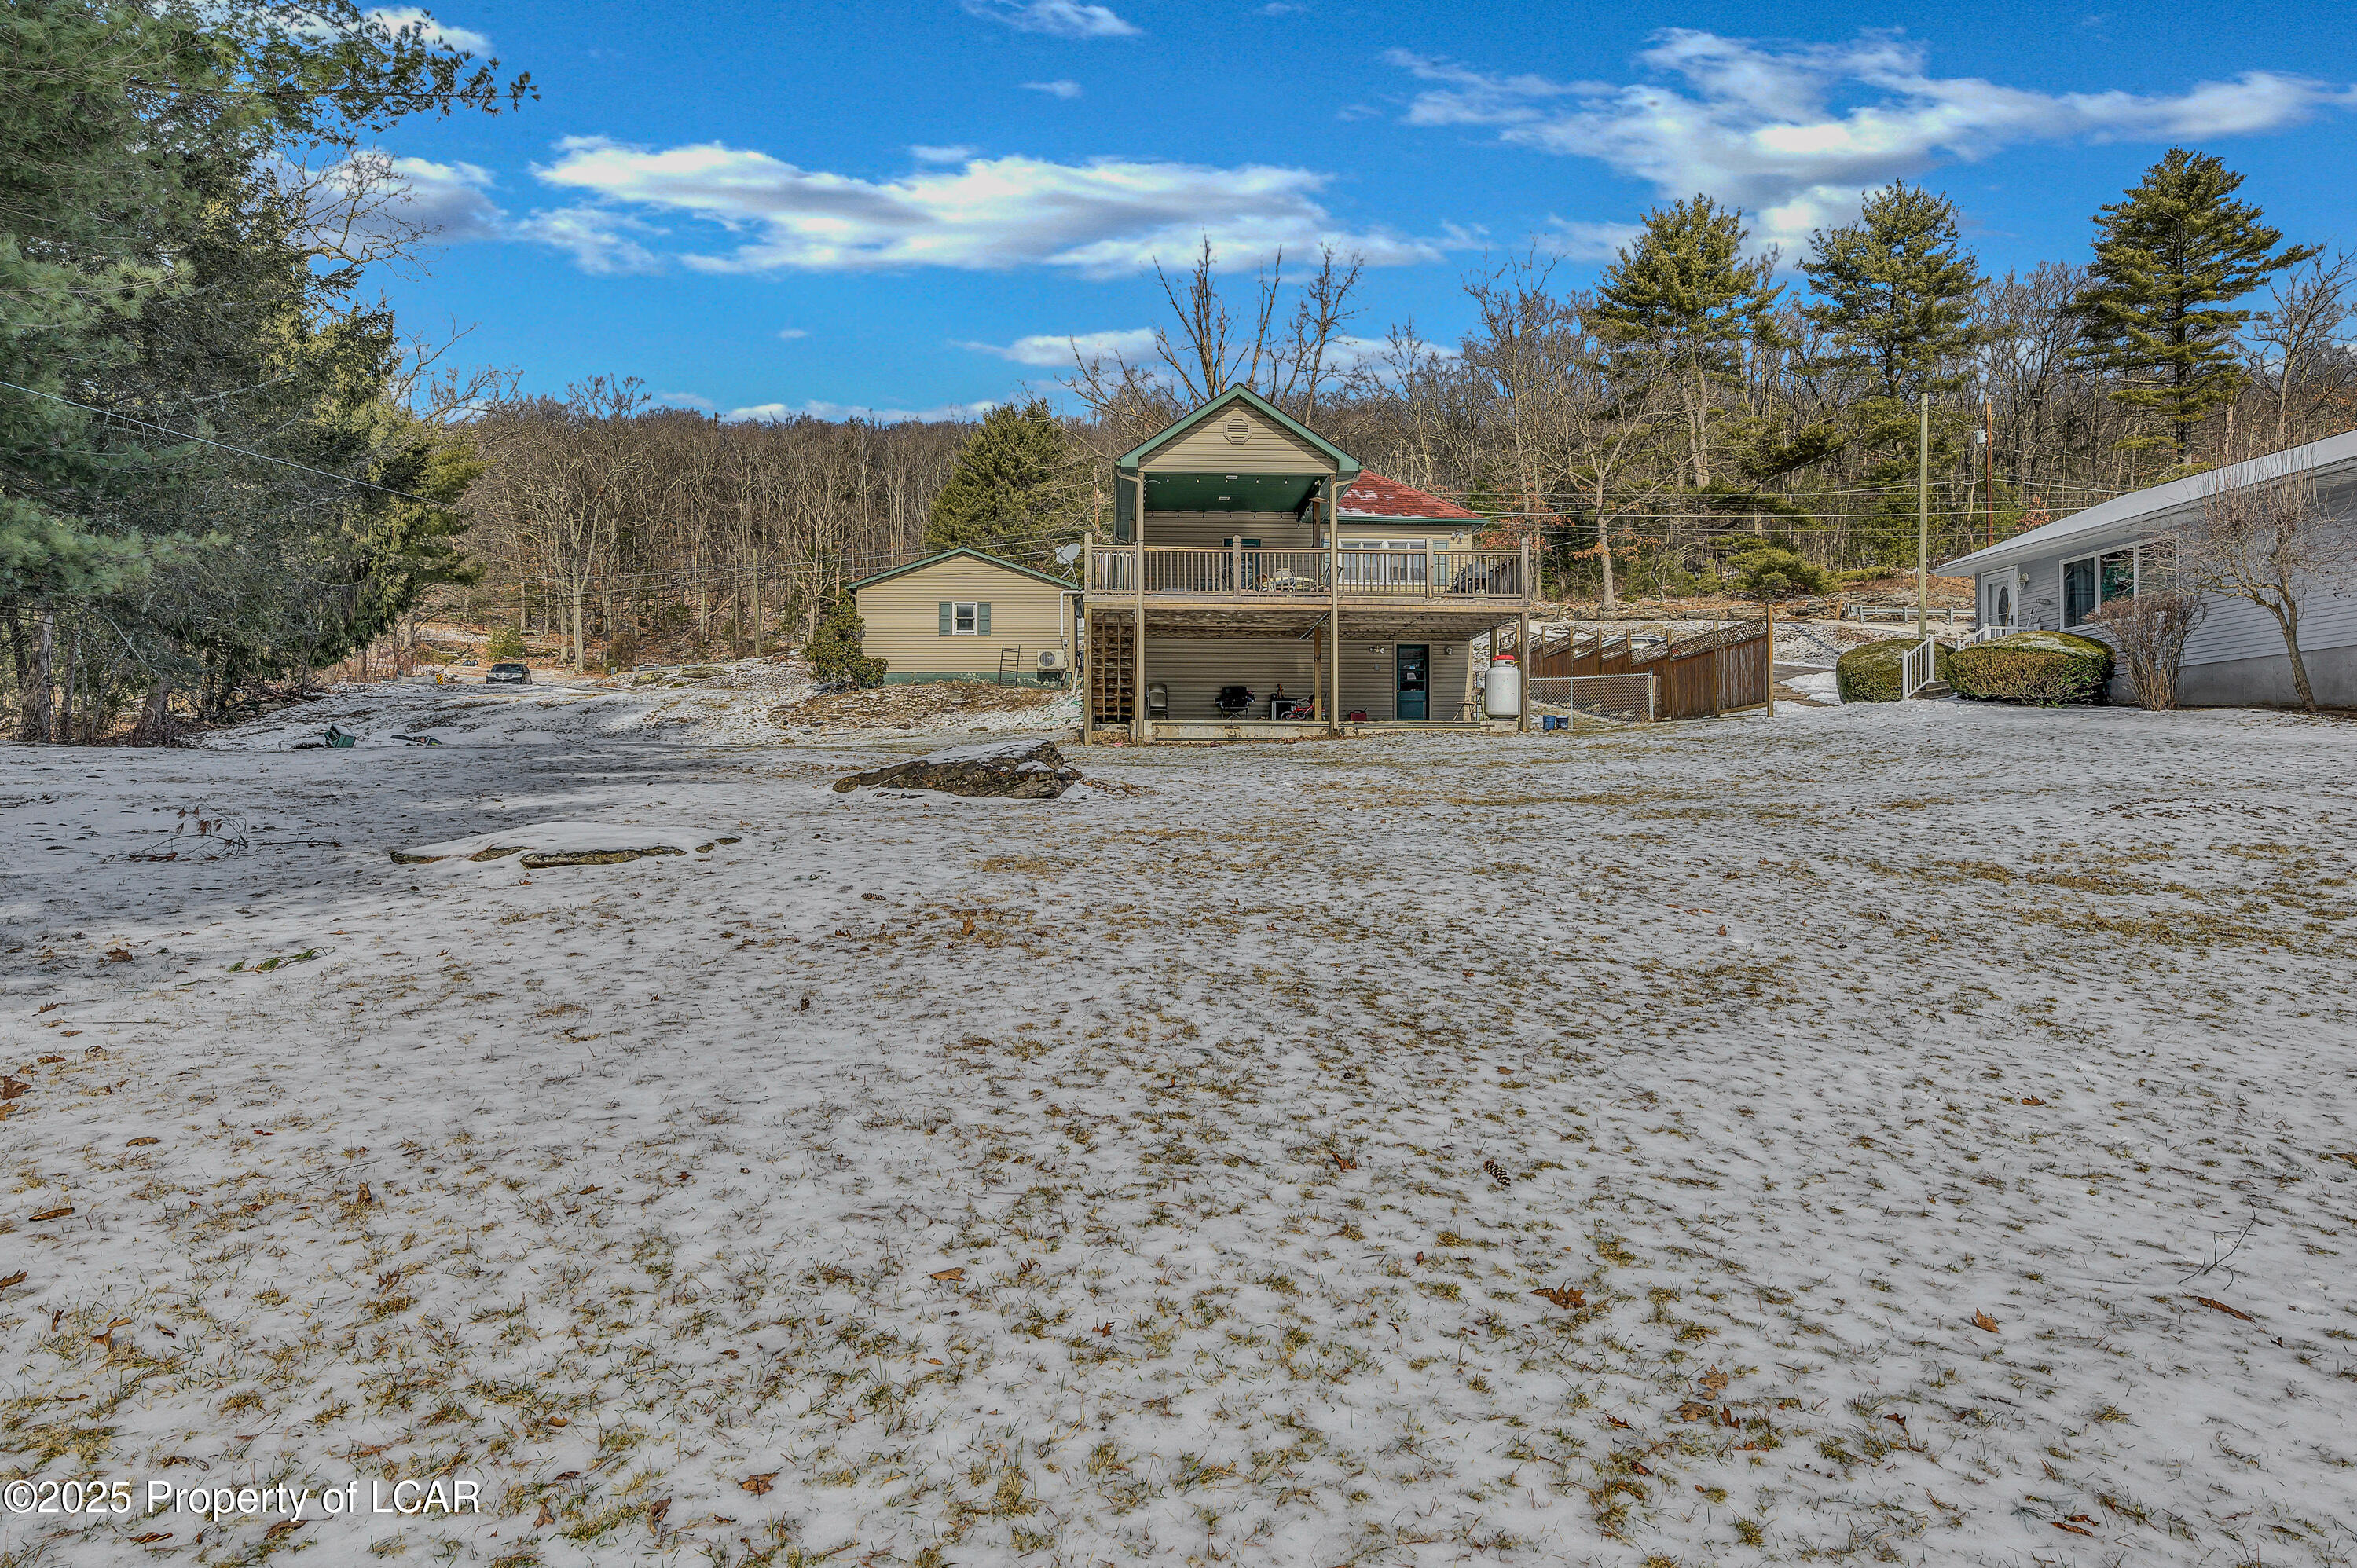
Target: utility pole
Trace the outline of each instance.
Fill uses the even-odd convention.
[[[1987,514],[1987,542],[1991,547],[1995,544],[1994,521],[1994,463],[1993,405],[1990,400],[1985,396],[1984,404],[1985,420],[1984,432],[1985,463],[1985,478]]]
[[[1920,396],[1919,459],[1919,545],[1917,567],[1917,628],[1919,642],[1929,638],[1928,600],[1929,521],[1930,481],[1929,477],[1929,393],[1925,391]]]

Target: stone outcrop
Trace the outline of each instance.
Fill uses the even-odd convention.
[[[1051,741],[1039,740],[955,748],[909,761],[848,776],[834,785],[836,793],[871,788],[936,791],[968,797],[1018,799],[1055,799],[1082,778]]]

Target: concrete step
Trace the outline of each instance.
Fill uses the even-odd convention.
[[[1913,697],[1918,700],[1928,700],[1946,697],[1953,694],[1953,689],[1946,682],[1934,680],[1913,693]]]

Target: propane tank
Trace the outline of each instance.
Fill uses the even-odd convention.
[[[1493,718],[1519,718],[1521,704],[1521,680],[1516,655],[1501,654],[1493,658],[1488,671],[1484,689],[1485,710],[1488,716]]]

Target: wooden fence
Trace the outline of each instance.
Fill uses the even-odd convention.
[[[1766,704],[1771,678],[1769,633],[1763,623],[1741,623],[1678,640],[1640,647],[1626,633],[1616,637],[1600,632],[1534,644],[1527,665],[1531,679],[1651,673],[1656,678],[1655,715],[1662,719],[1695,718]]]

